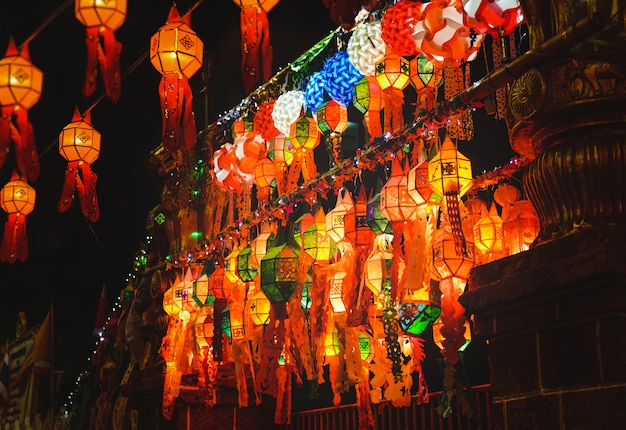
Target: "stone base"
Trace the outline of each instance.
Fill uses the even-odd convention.
[[[616,226],[585,227],[558,239],[543,243],[528,251],[475,268],[471,273],[467,292],[461,296],[461,302],[474,317],[474,337],[487,340],[493,405],[492,429],[616,429],[626,428],[626,245],[626,229]]]

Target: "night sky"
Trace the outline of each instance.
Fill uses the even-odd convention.
[[[103,96],[104,90],[101,80],[95,94],[87,99],[80,93],[86,62],[83,25],[74,17],[74,2],[62,0],[24,0],[4,3],[0,17],[0,48],[3,57],[10,35],[18,46],[27,40],[32,63],[43,71],[44,80],[41,98],[29,113],[40,157],[41,175],[33,185],[37,192],[36,208],[27,218],[29,257],[26,262],[0,263],[0,286],[4,298],[0,303],[0,343],[14,337],[18,311],[26,310],[29,327],[40,323],[52,304],[54,308],[56,367],[67,371],[69,378],[85,368],[95,343],[92,333],[101,287],[106,284],[110,306],[114,303],[132,269],[133,256],[146,236],[145,228],[147,213],[158,204],[162,180],[149,160],[149,154],[161,141],[161,116],[157,89],[161,77],[147,58],[150,37],[165,23],[172,3],[164,0],[129,0],[126,20],[115,35],[123,44],[121,58],[122,88],[120,102],[113,104]],[[239,6],[231,0],[204,0],[191,14],[191,28],[196,31],[214,60],[207,100],[200,91],[203,85],[200,71],[191,79],[198,130],[241,101],[245,95],[240,81]],[[102,134],[101,154],[92,167],[98,177],[97,188],[101,217],[93,224],[83,218],[78,201],[66,213],[58,213],[57,206],[63,184],[66,161],[58,154],[57,135],[71,120],[76,106],[82,112],[96,103],[91,112],[92,126]],[[287,65],[336,28],[322,0],[282,0],[268,13],[275,71]],[[478,170],[494,168],[510,160],[505,126],[478,110],[475,114],[477,123],[475,139],[467,144],[465,154],[479,163]],[[11,152],[0,172],[1,184],[8,182],[14,166],[14,157]],[[175,2],[182,14],[198,2],[188,0]],[[42,24],[60,10],[60,14],[41,29]],[[0,225],[4,225],[6,214],[0,210]]]

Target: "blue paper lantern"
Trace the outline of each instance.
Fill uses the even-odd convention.
[[[324,88],[331,98],[342,104],[347,105],[352,101],[353,95],[353,90],[356,84],[362,79],[363,75],[354,66],[349,59],[349,54],[345,51],[339,51],[326,61],[323,71],[325,73],[326,79]]]

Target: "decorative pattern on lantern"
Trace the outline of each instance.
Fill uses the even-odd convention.
[[[340,50],[327,60],[324,65],[323,71],[325,78],[324,89],[331,98],[342,104],[346,105],[351,102],[353,95],[353,89],[357,82],[359,82],[363,76],[354,66],[350,61],[348,53],[344,50]]]
[[[503,247],[503,225],[502,220],[497,211],[495,203],[493,201],[488,212],[483,209],[482,217],[474,224],[474,244],[476,249],[483,254],[489,256],[487,262],[502,257]]]
[[[440,205],[443,198],[440,194],[436,193],[430,185],[428,173],[428,161],[424,160],[409,170],[407,177],[407,188],[409,194],[419,208],[427,204],[436,206]]]
[[[207,348],[211,346],[213,342],[215,320],[214,322],[214,306],[210,305],[206,305],[201,307],[196,317],[194,325],[194,332],[197,345],[201,348]]]
[[[290,137],[291,126],[297,119],[304,115],[305,100],[303,91],[298,90],[291,90],[281,94],[274,103],[272,114],[275,128],[285,135]]]
[[[150,42],[150,60],[154,67],[163,75],[160,83],[159,92],[161,104],[162,118],[163,145],[169,152],[175,152],[181,145],[187,149],[191,149],[196,143],[196,130],[192,99],[193,95],[188,81],[201,67],[203,59],[203,43],[190,27],[190,14],[181,17],[174,4],[170,10],[166,24],[160,28],[158,32],[153,35]]]
[[[59,152],[67,162],[64,185],[58,207],[59,212],[63,213],[69,209],[73,204],[75,193],[79,196],[82,214],[93,223],[99,219],[100,213],[96,191],[97,175],[91,170],[91,164],[96,161],[100,154],[101,134],[91,126],[91,114],[89,110],[83,117],[76,108],[71,122],[61,132],[59,136]]]
[[[451,234],[443,228],[437,230],[433,239],[432,247],[433,259],[433,265],[436,270],[438,275],[442,278],[448,278],[453,277],[461,279],[467,279],[470,271],[474,265],[473,245],[470,241],[466,243],[466,252],[462,253],[457,253],[455,241]]]
[[[353,106],[362,113],[364,114],[364,121],[369,133],[370,142],[383,134],[381,120],[381,112],[383,109],[383,92],[376,78],[372,75],[367,75],[358,82],[354,88]]]
[[[442,334],[442,330],[445,331],[444,325],[440,318],[432,324],[433,336],[433,341],[440,349],[444,349],[445,336]],[[463,325],[464,331],[463,330],[464,341],[458,349],[459,352],[463,352],[471,342],[472,338],[471,333],[470,321],[466,320]]]
[[[121,90],[121,80],[119,66],[122,45],[115,37],[115,32],[125,21],[127,5],[127,0],[75,0],[75,16],[86,28],[87,65],[85,79],[82,89],[83,96],[89,97],[95,93],[97,69],[99,65],[107,97],[115,104],[119,101]]]
[[[295,149],[295,154],[293,162],[289,169],[287,181],[287,192],[294,190],[297,186],[298,181],[301,175],[304,181],[307,182],[314,178],[317,173],[317,169],[314,157],[314,149],[320,144],[320,131],[314,118],[308,115],[304,115],[292,124],[289,135],[291,142]]]
[[[236,271],[241,280],[245,282],[251,282],[255,279],[258,274],[258,268],[253,265],[253,260],[254,258],[252,253],[253,251],[251,246],[247,246],[242,248],[237,256],[237,267]]]
[[[422,2],[404,1],[399,1],[387,8],[381,20],[381,36],[389,51],[402,56],[410,56],[415,55],[418,51],[415,41],[412,36],[413,28],[421,17],[423,6]]]
[[[361,185],[353,205],[346,213],[344,217],[345,223],[344,234],[344,238],[355,248],[369,249],[373,240],[374,234],[367,221],[368,211],[368,202],[365,187]]]
[[[15,145],[15,154],[18,173],[32,182],[38,179],[40,171],[39,160],[32,127],[28,115],[28,111],[40,98],[43,80],[43,73],[31,63],[27,44],[25,44],[19,52],[11,36],[6,53],[4,58],[0,59],[0,104],[1,108],[0,123],[0,168],[4,165],[10,141]]]
[[[401,223],[399,222],[414,220],[416,216],[417,205],[415,201],[409,193],[408,186],[408,175],[396,156],[392,162],[390,177],[380,190],[380,210],[383,215],[393,223]]]
[[[254,183],[257,187],[257,199],[260,201],[267,201],[269,197],[270,191],[276,180],[276,166],[274,161],[267,156],[264,156],[257,161],[253,167],[254,179]]]
[[[466,242],[462,230],[459,204],[459,200],[473,185],[473,180],[471,162],[468,158],[459,152],[450,138],[446,135],[438,153],[429,161],[428,166],[429,183],[435,192],[445,197],[448,218],[451,226],[458,253],[466,253]]]
[[[319,207],[314,215],[313,222],[302,234],[302,247],[305,252],[315,260],[315,262],[322,264],[327,264],[335,253],[337,248],[335,243],[326,232],[326,216],[322,207]]]
[[[10,181],[0,190],[0,206],[7,214],[0,252],[0,261],[11,263],[11,264],[18,260],[23,261],[27,260],[28,254],[27,233],[26,226],[26,217],[34,208],[36,197],[36,191],[27,183],[25,178],[21,178],[14,170]]]
[[[376,235],[383,234],[393,234],[393,226],[391,221],[382,213],[380,203],[381,199],[381,195],[379,191],[367,202],[367,211],[366,220],[367,224]]]
[[[347,107],[343,104],[331,99],[320,106],[316,113],[316,119],[319,130],[326,136],[327,149],[334,164],[338,164],[343,158],[341,145],[343,132],[348,128],[348,114]]]
[[[372,292],[375,298],[384,293],[388,292],[391,287],[391,273],[393,254],[390,248],[389,244],[391,240],[391,235],[387,234],[379,234],[376,239],[374,248],[364,263],[364,270],[365,284]]]
[[[354,205],[350,192],[344,188],[338,191],[335,207],[327,213],[325,222],[326,226],[326,231],[329,237],[337,244],[344,242],[345,230],[345,218],[347,213]]]
[[[329,300],[332,307],[334,313],[342,313],[346,312],[346,308],[345,304],[343,300],[343,284],[344,280],[347,275],[346,271],[337,271],[330,277],[329,282]]]
[[[383,93],[384,105],[384,124],[383,129],[384,133],[393,132],[400,129],[404,126],[403,112],[404,100],[404,95],[403,91],[410,82],[410,68],[408,60],[401,56],[392,52],[388,52],[386,56],[381,61],[376,64],[376,79]]]
[[[418,98],[418,106],[423,109],[431,110],[433,109],[436,96],[435,88],[442,83],[441,71],[436,69],[435,64],[427,59],[423,53],[409,60],[410,76],[410,82],[417,92]]]
[[[517,187],[507,183],[503,183],[498,186],[494,193],[494,199],[502,208],[502,213],[504,252],[505,255],[512,255],[530,249],[536,238],[540,229],[540,224],[535,210],[531,202],[525,199],[519,200],[521,194]]]
[[[269,323],[270,317],[271,302],[270,301],[262,290],[255,290],[249,298],[249,315],[253,324],[258,325],[264,325]]]
[[[297,278],[299,254],[299,250],[287,242],[269,249],[267,253],[261,260],[260,275],[261,273],[260,284],[261,288],[269,300],[273,303],[285,302],[290,298],[293,293]]]
[[[516,28],[523,23],[524,19],[523,12],[519,1],[515,0],[464,0],[463,5],[465,20],[468,26],[480,33],[489,33],[493,35],[497,35],[501,32],[504,34],[510,34]]]
[[[217,263],[215,270],[209,277],[209,292],[217,299],[225,299],[230,297],[231,293],[232,283],[225,281],[225,274],[224,265]]]
[[[255,238],[251,241],[251,245],[253,261],[250,262],[255,267],[260,270],[260,262],[270,248],[274,246],[276,238],[275,234],[272,231],[272,227],[270,223],[261,223],[260,231]]]
[[[370,22],[363,22],[356,26],[353,30],[346,49],[351,62],[360,73],[365,76],[374,76],[376,63],[381,60],[385,56],[386,48],[382,35],[381,21],[377,20]]]

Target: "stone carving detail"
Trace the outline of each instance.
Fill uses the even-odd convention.
[[[557,84],[554,88],[562,88],[564,91],[560,94],[555,94],[555,98],[554,102],[566,102],[584,99],[615,96],[624,94],[624,74],[619,65],[604,61],[586,61],[578,59],[572,59],[571,61],[553,70],[553,75]]]
[[[517,120],[527,120],[532,118],[542,107],[545,99],[546,91],[546,86],[545,81],[541,73],[536,69],[530,69],[514,81],[511,86],[510,93],[510,108],[513,115]]]

